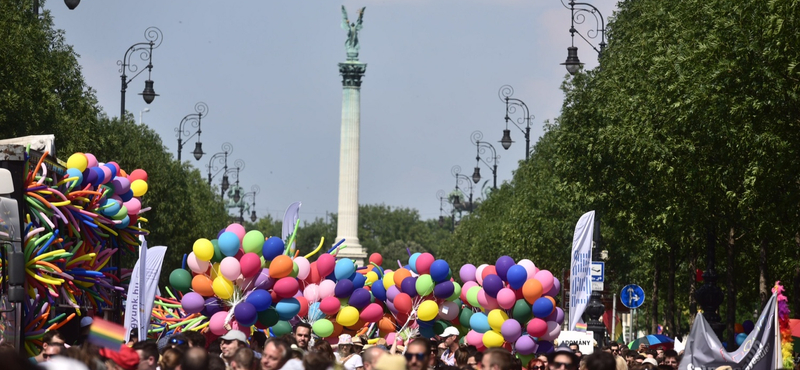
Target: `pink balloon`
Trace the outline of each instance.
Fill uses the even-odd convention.
[[[384,311],[380,304],[376,303],[371,303],[363,309],[360,315],[360,319],[369,322],[376,322],[380,320],[383,315]]]
[[[483,282],[483,280],[482,273],[485,268],[489,266],[488,264],[483,264],[479,266],[476,271],[476,282],[480,285],[482,286]]]
[[[474,265],[470,264],[466,264],[461,267],[459,274],[460,277],[463,282],[474,281],[475,281],[475,278],[477,269]]]
[[[479,286],[477,282],[473,281],[467,281],[462,287],[460,297],[462,301],[463,302],[467,302],[467,300],[466,295],[470,288],[474,287]]]
[[[123,205],[127,208],[129,216],[130,215],[136,215],[140,212],[141,208],[141,202],[138,198],[134,197],[133,197],[128,201],[123,203]]]
[[[513,308],[516,302],[516,295],[512,289],[506,288],[502,288],[497,295],[497,301],[500,307],[507,310]]]
[[[228,312],[226,311],[219,311],[214,314],[209,321],[209,328],[213,334],[221,336],[227,333],[229,331],[224,327],[226,316],[227,318]]]
[[[333,281],[329,280],[323,280],[319,285],[319,294],[320,298],[324,298],[333,296],[335,291],[335,287],[336,285]]]
[[[387,342],[387,346],[391,346],[396,339],[396,333],[394,332],[390,332],[392,333],[387,334],[385,338]]]
[[[482,308],[487,312],[491,310],[500,308],[498,301],[494,298],[486,294],[485,290],[481,289],[478,294],[478,301]]]
[[[561,331],[561,326],[557,323],[553,321],[549,321],[548,323],[547,321],[547,332],[543,335],[539,338],[547,341],[552,341],[556,339],[559,335]]]
[[[100,168],[104,175],[104,179],[102,183],[105,184],[109,183],[113,178],[114,174],[112,173],[111,169],[106,166],[102,166],[98,168]]]
[[[465,339],[466,339],[467,344],[476,346],[476,348],[479,344],[482,345],[482,340],[483,334],[477,332],[473,330],[470,330],[467,334]]]
[[[305,287],[303,291],[303,295],[309,303],[313,303],[319,301],[320,299],[319,290],[319,286],[316,284],[312,283]]]
[[[273,291],[281,298],[286,298],[294,296],[298,292],[299,286],[298,279],[288,276],[278,280],[273,287]]]
[[[528,279],[532,279],[538,271],[538,270],[535,265],[531,260],[527,259],[521,259],[517,264],[525,268],[527,275]]]
[[[304,257],[298,257],[293,260],[298,267],[298,271],[297,278],[301,280],[305,280],[308,276],[310,272],[310,262]]]
[[[196,258],[194,252],[190,252],[187,258],[187,264],[190,269],[197,274],[201,274],[207,271],[209,266],[209,262],[200,260]]]
[[[416,270],[418,274],[430,274],[430,268],[431,264],[436,260],[431,254],[426,252],[419,255],[416,261]]]
[[[533,277],[541,283],[543,292],[549,292],[553,288],[554,282],[554,278],[551,272],[547,270],[541,270]]]
[[[258,274],[261,270],[261,260],[259,256],[255,253],[247,253],[242,256],[239,261],[240,265],[241,273],[245,278],[249,278]]]
[[[560,292],[561,286],[560,281],[556,278],[554,278],[554,282],[553,287],[544,295],[547,295],[556,298],[559,292]]]
[[[321,277],[324,278],[329,275],[334,271],[336,260],[332,255],[326,253],[322,255],[318,258],[316,262],[317,264],[317,268]]]
[[[86,157],[88,162],[87,167],[88,168],[94,167],[98,166],[98,162],[96,158],[93,154],[89,153],[84,153],[84,154]]]
[[[319,307],[321,311],[327,315],[334,315],[339,311],[341,307],[341,303],[338,298],[330,296],[332,297],[327,297],[321,300]]]
[[[539,318],[534,318],[529,321],[527,325],[526,329],[529,335],[533,337],[540,337],[547,333],[548,326],[547,322]]]
[[[225,257],[220,263],[219,268],[222,275],[227,279],[231,281],[235,281],[241,273],[240,264],[236,258],[232,257]]]
[[[236,223],[233,223],[226,228],[226,231],[228,231],[232,232],[238,236],[241,243],[246,233],[246,232],[245,228],[240,224]]]

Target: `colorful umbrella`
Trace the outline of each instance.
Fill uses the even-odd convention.
[[[633,341],[628,344],[628,348],[636,350],[642,342],[650,348],[658,348],[669,349],[673,348],[674,340],[664,335],[658,334],[651,334],[637,339]]]

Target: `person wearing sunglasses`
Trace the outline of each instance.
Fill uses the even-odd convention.
[[[547,370],[545,365],[544,364],[540,359],[536,358],[532,358],[528,363],[526,367],[527,370]]]
[[[44,362],[50,361],[53,357],[60,356],[65,350],[64,344],[51,343],[47,348],[43,350],[42,358]]]
[[[431,357],[431,344],[428,339],[420,337],[413,339],[407,347],[404,355],[406,359],[408,370],[427,370]]]
[[[179,333],[171,336],[167,343],[167,348],[175,348],[180,350],[183,352],[187,351],[189,347],[189,341],[184,335]]]
[[[556,351],[552,352],[547,355],[548,362],[548,366],[550,370],[559,370],[563,369],[568,370],[576,370],[578,367],[580,359],[569,349],[563,349],[560,346]]]

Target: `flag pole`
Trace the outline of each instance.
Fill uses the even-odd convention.
[[[612,341],[616,341],[616,335],[615,337],[616,331],[616,300],[617,302],[616,294],[613,294],[612,316],[611,319],[611,339]]]

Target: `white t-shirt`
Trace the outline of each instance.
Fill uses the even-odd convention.
[[[343,363],[343,367],[347,370],[354,370],[360,367],[364,367],[363,362],[361,355],[355,354],[351,356]]]

